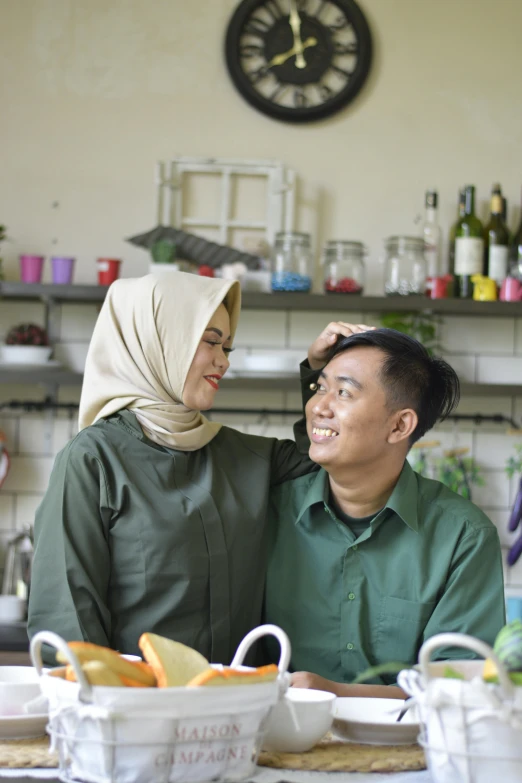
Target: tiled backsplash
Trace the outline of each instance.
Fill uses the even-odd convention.
[[[54,456],[77,430],[76,413],[72,418],[62,411],[55,416],[0,411],[0,428],[6,433],[12,468],[0,493],[0,548],[15,530],[33,522],[34,514],[48,483]],[[454,366],[463,380],[469,382],[522,384],[522,319],[496,318],[446,317],[442,322],[439,336],[445,358]],[[484,424],[476,426],[449,423],[436,428],[429,437],[441,442],[441,448],[466,446],[479,465],[485,480],[485,487],[473,487],[473,498],[498,527],[502,545],[506,550],[517,534],[507,533],[507,522],[518,483],[518,475],[509,481],[504,471],[507,458],[513,454],[513,445],[522,440],[506,433],[506,426]],[[249,310],[242,313],[231,370],[241,369],[248,353],[285,355],[296,364],[305,355],[307,347],[330,320],[340,320],[377,325],[377,318],[357,311],[340,313],[263,311]],[[293,410],[300,409],[300,395],[297,379],[295,392],[221,390],[215,404],[232,412],[218,416],[225,423],[247,432],[274,437],[292,437],[293,416],[271,415],[262,419],[258,414],[246,415],[233,414],[234,408]],[[60,308],[56,324],[59,339],[55,347],[55,356],[74,370],[82,371],[89,342],[99,306],[67,304]],[[522,423],[522,397],[507,397],[500,388],[498,397],[463,397],[457,412],[463,413],[504,414]],[[38,304],[25,304],[3,301],[0,308],[0,340],[11,325],[22,321],[43,322],[43,307]],[[45,389],[29,385],[5,386],[0,386],[0,402],[13,399],[38,400],[45,398]],[[506,585],[522,590],[522,560],[510,569],[506,569]],[[66,402],[79,401],[79,388],[60,388],[60,400]]]

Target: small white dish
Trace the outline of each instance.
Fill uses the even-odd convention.
[[[336,699],[335,695],[329,692],[309,689],[290,688],[275,706],[270,714],[263,747],[268,751],[297,753],[309,750],[330,730],[333,719],[333,707]]]
[[[15,595],[0,595],[0,625],[10,625],[22,622],[24,620],[26,611],[26,601],[23,599]]]
[[[420,730],[417,712],[415,707],[410,708],[399,723],[397,719],[404,705],[404,701],[397,699],[345,697],[338,698],[335,705],[332,732],[339,739],[366,744],[398,745],[415,743]]]
[[[19,345],[9,345],[3,344],[1,347],[0,357],[2,361],[11,364],[26,364],[39,365],[47,363],[51,355],[53,348],[49,346]]]
[[[33,666],[0,666],[0,718],[33,717],[26,714],[24,710],[24,705],[40,696],[39,676]]]
[[[46,728],[49,718],[48,714],[36,715],[31,714],[29,715],[7,716],[0,716],[0,740],[27,739],[42,736],[46,734]]]

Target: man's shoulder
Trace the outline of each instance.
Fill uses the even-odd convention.
[[[418,495],[418,509],[420,521],[429,520],[428,524],[448,524],[454,529],[460,527],[463,533],[472,535],[484,530],[496,530],[495,526],[483,511],[471,501],[458,494],[439,481],[421,476],[417,474],[417,478],[419,490]]]

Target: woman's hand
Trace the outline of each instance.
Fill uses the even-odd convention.
[[[326,363],[329,352],[339,336],[350,336],[354,334],[361,333],[376,328],[362,324],[356,325],[338,321],[329,323],[310,347],[308,353],[308,359],[310,367],[315,370],[322,369]]]
[[[322,677],[313,673],[301,671],[302,672],[296,672],[291,675],[291,686],[297,688],[310,689],[328,691],[337,694],[337,688],[340,684]]]
[[[396,699],[405,699],[409,697],[397,686],[359,684],[355,685],[335,682],[309,672],[295,672],[291,677],[291,687],[303,688],[327,691],[333,693],[339,697],[387,698]]]

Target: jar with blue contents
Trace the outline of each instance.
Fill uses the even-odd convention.
[[[275,239],[272,260],[272,270],[271,287],[273,292],[310,292],[312,285],[313,261],[310,238],[310,234],[299,232],[277,232]]]

